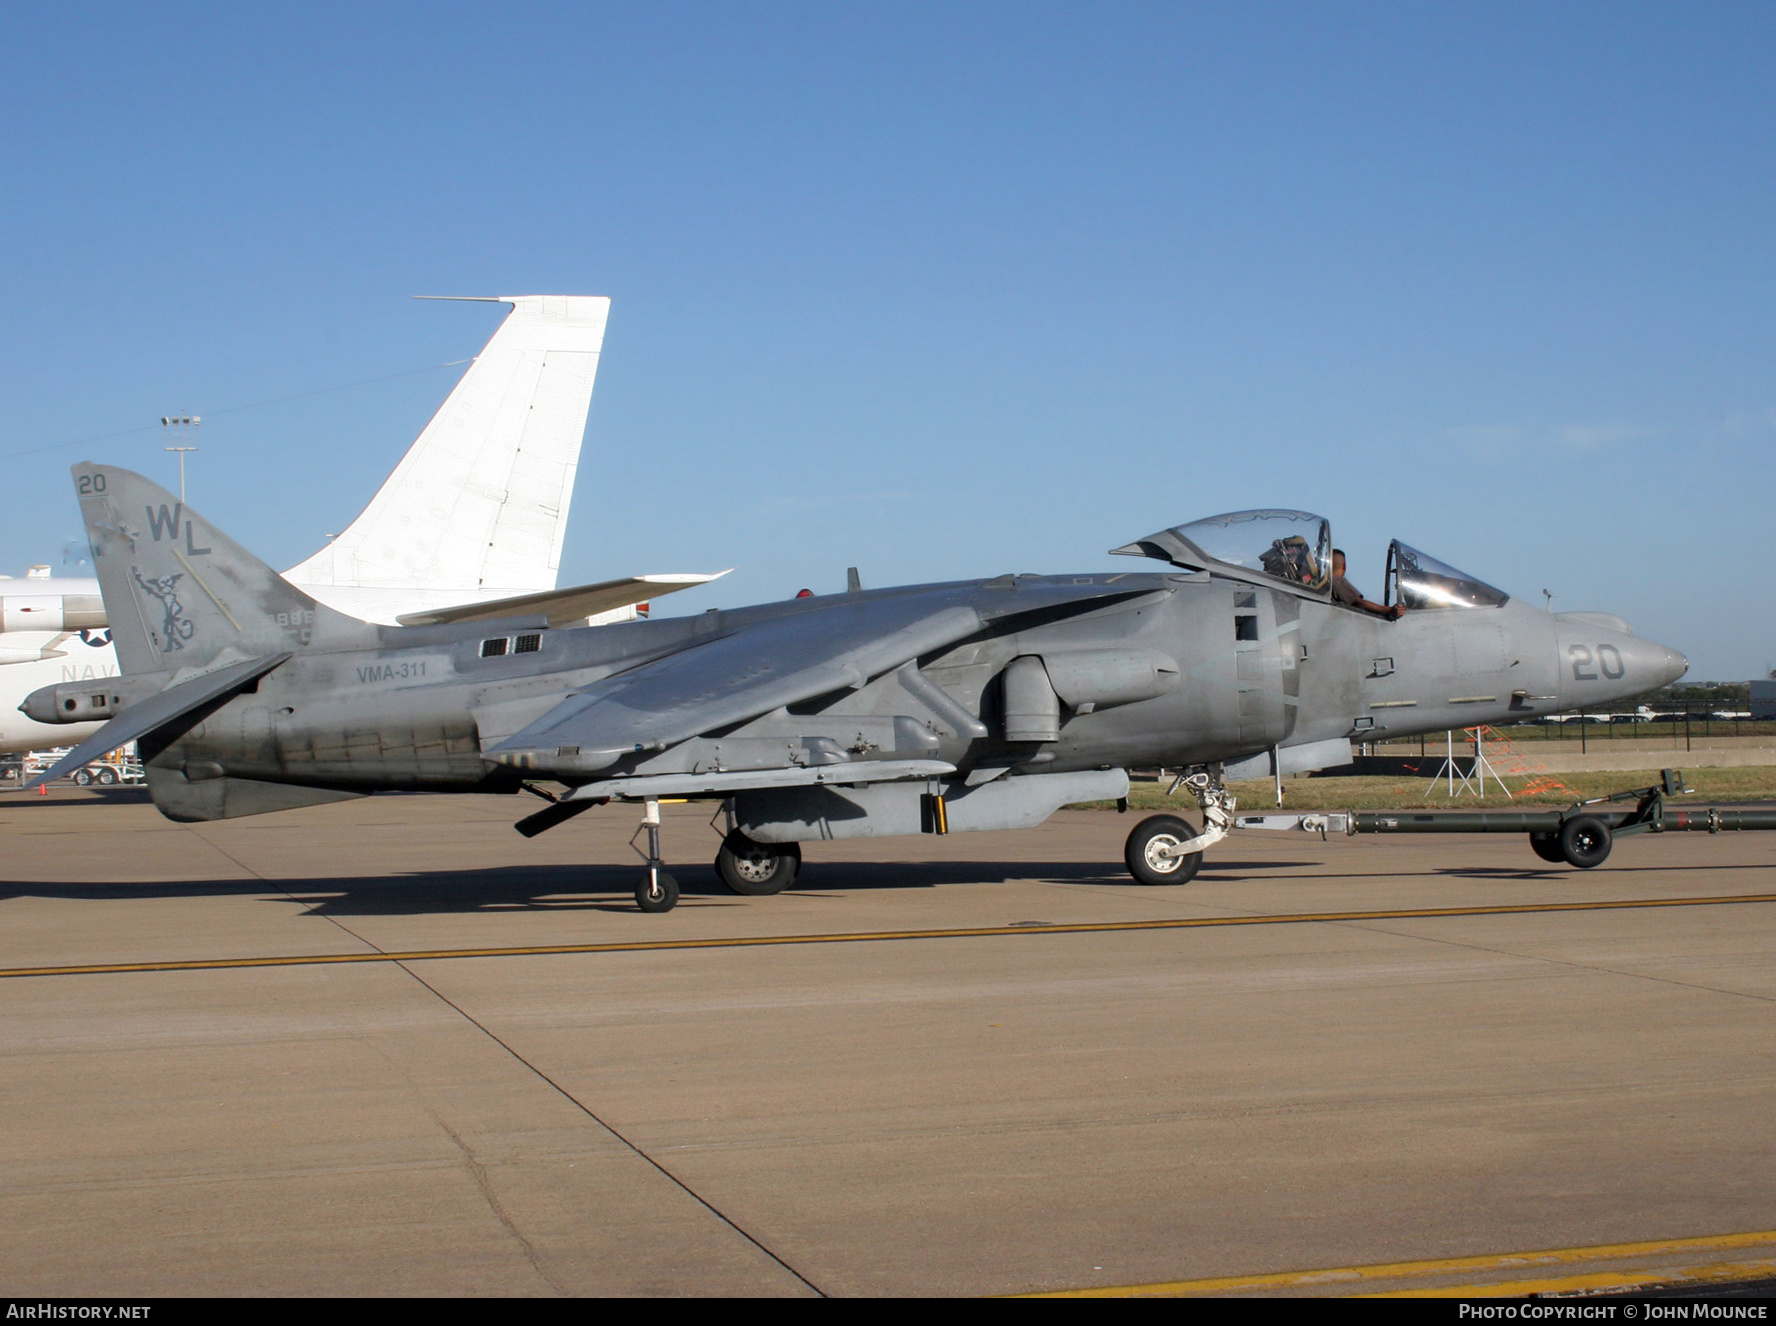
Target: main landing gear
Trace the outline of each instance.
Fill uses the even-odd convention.
[[[737,828],[730,828],[715,858],[715,869],[723,884],[734,893],[747,896],[765,896],[777,894],[794,882],[801,865],[800,847],[798,843],[768,844],[754,841]]]
[[[1202,771],[1177,777],[1169,791],[1176,792],[1181,785],[1195,795],[1204,817],[1204,830],[1198,835],[1183,818],[1167,814],[1149,816],[1137,824],[1126,840],[1124,862],[1133,878],[1142,885],[1181,885],[1189,882],[1200,869],[1203,850],[1224,838],[1232,825],[1236,802],[1219,783],[1218,768],[1214,774]]]
[[[734,825],[730,807],[724,806],[722,814],[727,818],[727,831],[715,861],[715,869],[723,884],[734,893],[747,896],[766,896],[778,893],[793,883],[799,872],[801,859],[799,843],[772,844],[755,842]],[[645,913],[661,913],[672,910],[680,898],[679,886],[660,858],[660,817],[658,800],[646,799],[643,821],[629,843],[646,864],[635,891],[636,904]],[[645,853],[635,843],[645,832],[647,845]]]

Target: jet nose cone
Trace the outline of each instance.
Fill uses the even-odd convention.
[[[1677,680],[1687,673],[1689,666],[1687,657],[1672,649],[1661,647],[1663,654],[1663,667],[1661,685],[1668,684]]]
[[[1630,637],[1621,642],[1622,652],[1629,665],[1629,675],[1636,683],[1651,688],[1667,685],[1685,674],[1689,666],[1687,658],[1679,652],[1654,641]]]

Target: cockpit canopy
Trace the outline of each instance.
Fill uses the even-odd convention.
[[[1262,509],[1223,514],[1163,530],[1112,551],[1117,554],[1152,557],[1194,571],[1219,566],[1245,569],[1314,593],[1327,593],[1331,584],[1332,544],[1329,523],[1318,515],[1294,510]],[[1508,594],[1396,540],[1390,544],[1387,561],[1385,603],[1402,604],[1409,610],[1498,607],[1507,601]]]
[[[1326,592],[1330,586],[1332,545],[1329,523],[1319,515],[1293,510],[1268,509],[1226,513],[1158,532],[1112,551],[1121,554],[1153,557],[1192,569],[1206,569],[1212,563],[1242,567],[1314,592]]]
[[[1400,603],[1412,611],[1441,608],[1477,608],[1501,606],[1510,597],[1502,591],[1395,540],[1389,547],[1386,580],[1386,604]]]

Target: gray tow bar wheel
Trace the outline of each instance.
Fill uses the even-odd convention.
[[[1559,831],[1559,845],[1565,862],[1577,868],[1589,869],[1602,864],[1609,856],[1612,845],[1612,836],[1607,823],[1598,817],[1586,815],[1567,820]]]
[[[1530,844],[1534,852],[1541,860],[1551,863],[1562,863],[1566,861],[1557,833],[1548,833],[1532,832],[1529,836]]]

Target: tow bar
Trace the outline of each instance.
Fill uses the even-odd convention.
[[[1540,811],[1393,811],[1239,815],[1233,823],[1236,828],[1318,833],[1323,840],[1331,835],[1418,833],[1528,833],[1533,851],[1544,860],[1590,869],[1607,859],[1615,837],[1644,833],[1776,830],[1776,809],[1669,808],[1664,798],[1694,792],[1683,783],[1681,771],[1665,769],[1660,784],[1581,801],[1563,809]]]

